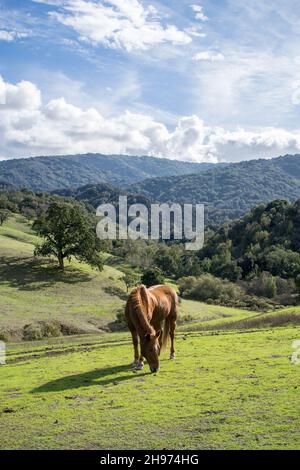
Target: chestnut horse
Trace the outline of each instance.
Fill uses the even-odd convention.
[[[171,287],[164,285],[153,286],[148,289],[143,284],[134,289],[130,294],[126,304],[125,313],[129,329],[131,333],[134,349],[134,360],[132,367],[139,369],[143,369],[144,363],[146,357],[152,373],[159,371],[159,356],[162,349],[167,343],[169,335],[171,339],[171,348],[170,359],[175,359],[174,339],[178,309],[178,297],[175,291]],[[138,347],[138,338],[140,342],[140,355]]]

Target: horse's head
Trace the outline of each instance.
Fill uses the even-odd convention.
[[[159,368],[159,359],[160,349],[159,338],[162,331],[158,331],[158,332],[153,334],[147,333],[143,339],[141,343],[141,352],[143,356],[147,359],[150,369],[152,373],[158,372]]]

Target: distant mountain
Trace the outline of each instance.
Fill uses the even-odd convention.
[[[200,164],[148,157],[137,157],[113,155],[88,154],[84,155],[53,157],[40,157],[4,161],[0,162],[0,188],[9,189],[26,187],[34,191],[54,191],[59,195],[71,197],[96,207],[103,202],[117,203],[119,194],[128,194],[128,204],[143,203],[148,207],[151,202],[204,203],[206,207],[206,219],[212,225],[217,225],[227,220],[237,219],[249,211],[252,207],[278,199],[285,199],[292,202],[300,197],[300,155],[288,155],[269,160],[262,159],[232,164],[220,164],[216,165],[204,163]]]
[[[288,155],[270,160],[260,159],[223,166],[216,167],[205,172],[189,175],[164,177],[148,179],[129,187],[129,191],[145,196],[150,199],[154,198],[160,202],[193,203],[205,203],[207,220],[214,225],[229,220],[236,219],[243,215],[253,207],[261,203],[267,203],[276,199],[285,199],[289,201],[293,201],[300,197],[300,155]]]
[[[175,175],[181,175],[206,171],[214,166],[213,164],[203,163],[182,162],[163,158],[126,156],[120,155],[87,154],[85,155],[51,156],[6,160],[0,162],[0,183],[10,184],[19,188],[25,187],[35,191],[49,191],[67,188],[75,188],[89,184],[106,183],[121,186],[129,185],[148,178]]]

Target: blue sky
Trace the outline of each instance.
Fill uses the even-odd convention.
[[[55,154],[94,152],[153,155],[183,160],[204,161],[236,161],[254,158],[268,158],[282,154],[300,152],[300,41],[300,14],[298,1],[264,0],[188,0],[159,1],[137,0],[0,0],[0,158]]]

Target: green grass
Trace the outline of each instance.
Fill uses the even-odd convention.
[[[207,324],[211,325],[226,321],[231,321],[240,319],[254,315],[257,315],[257,312],[250,312],[246,310],[236,308],[226,307],[215,305],[209,305],[198,301],[190,300],[182,300],[180,304],[180,315],[184,321],[185,317],[191,316],[193,321],[192,320],[191,328],[199,329],[200,325],[207,325]]]
[[[299,366],[292,364],[288,356],[292,353],[292,342],[300,337],[300,327],[287,327],[250,333],[232,332],[179,334],[177,340],[177,360],[170,361],[163,355],[160,373],[151,376],[148,371],[132,372],[128,365],[133,355],[128,333],[106,334],[102,337],[61,339],[41,343],[19,344],[8,348],[8,364],[0,367],[0,449],[227,449],[300,449]]]

